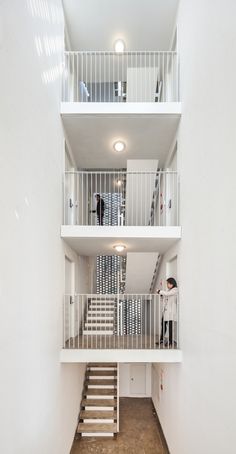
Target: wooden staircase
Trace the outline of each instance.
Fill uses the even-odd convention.
[[[119,407],[118,384],[118,367],[117,363],[88,363],[86,371],[81,408],[77,430],[77,433],[83,436],[113,436],[119,431]]]
[[[103,296],[98,294],[98,297],[93,297],[89,299],[87,313],[86,311],[83,331],[83,335],[97,335],[95,334],[104,335],[114,335],[114,327],[115,305],[115,301],[112,295],[109,299],[101,297]]]

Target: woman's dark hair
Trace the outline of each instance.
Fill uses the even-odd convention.
[[[172,284],[173,288],[177,288],[177,283],[175,279],[171,277],[167,279],[167,281],[171,286]]]

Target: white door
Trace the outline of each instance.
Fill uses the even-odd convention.
[[[155,98],[158,76],[159,71],[157,67],[153,66],[145,66],[141,67],[127,67],[127,102],[155,102]]]
[[[76,174],[75,174],[73,169],[72,169],[65,174],[65,224],[68,225],[74,225],[78,224],[78,217],[77,208],[78,204],[77,183],[77,179]]]
[[[64,311],[64,331],[65,341],[74,336],[74,322],[75,318],[74,309],[74,263],[69,258],[65,256],[65,288]]]
[[[144,364],[131,364],[130,367],[130,395],[136,396],[141,395],[146,395],[146,365]]]

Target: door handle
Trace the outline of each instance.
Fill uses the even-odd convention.
[[[74,297],[70,296],[70,305],[74,303],[73,298]]]
[[[70,197],[69,202],[69,207],[72,208],[73,206],[72,199]]]

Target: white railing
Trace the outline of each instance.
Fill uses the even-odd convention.
[[[84,52],[65,52],[63,85],[62,98],[63,102],[179,102],[178,85],[178,54],[173,51],[158,52],[152,51],[132,51],[121,53],[102,51],[88,51]]]
[[[64,190],[64,224],[69,225],[91,225],[146,226],[171,226],[178,225],[178,174],[174,171],[143,172],[139,171],[98,171],[94,172],[88,171],[69,171],[65,172]]]
[[[171,302],[171,309],[166,308],[166,299],[156,294],[121,294],[117,295],[79,294],[74,295],[65,295],[63,309],[63,349],[148,349],[179,348],[178,298]],[[172,320],[166,321],[164,317],[165,309],[170,311]]]

